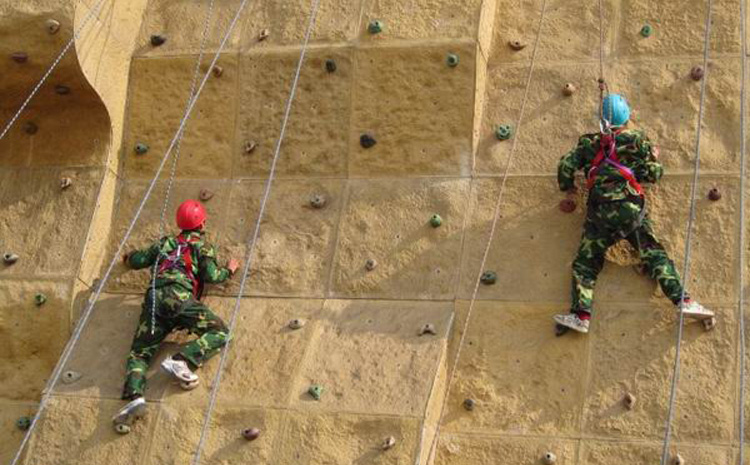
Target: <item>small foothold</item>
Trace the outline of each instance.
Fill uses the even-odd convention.
[[[572,96],[576,91],[577,90],[574,84],[570,83],[566,83],[563,88],[563,91],[562,91],[565,96]]]
[[[17,63],[26,63],[28,60],[28,54],[27,54],[23,52],[16,52],[11,55],[12,60],[16,62]]]
[[[10,265],[14,264],[19,260],[19,256],[16,254],[8,252],[3,255],[3,260],[6,265]]]
[[[334,59],[327,59],[325,63],[325,68],[328,73],[332,73],[336,71],[337,69],[337,65]]]
[[[458,55],[456,54],[450,53],[449,55],[448,53],[446,60],[446,64],[450,67],[454,67],[458,66],[460,60]]]
[[[717,201],[721,199],[721,192],[717,189],[719,188],[713,188],[709,190],[708,196],[709,200],[713,201]]]
[[[72,185],[72,179],[68,177],[62,177],[60,181],[60,186],[61,190],[64,190],[68,188]]]
[[[653,29],[651,25],[647,24],[646,24],[641,28],[640,33],[643,37],[649,37],[653,34]]]
[[[78,372],[74,371],[67,371],[63,374],[62,379],[62,381],[66,384],[70,384],[74,383],[79,380],[82,376],[82,374]]]
[[[559,208],[562,212],[567,213],[571,213],[575,211],[577,207],[577,205],[575,201],[571,199],[562,199],[559,204]]]
[[[149,150],[149,146],[147,144],[143,143],[137,143],[135,146],[135,152],[140,155],[146,154]]]
[[[510,139],[510,138],[512,134],[512,129],[510,125],[499,125],[495,132],[495,135],[498,140],[505,140]]]
[[[686,462],[684,458],[679,454],[676,454],[673,458],[672,462],[673,464],[674,465],[684,465]]]
[[[485,271],[482,275],[480,279],[481,283],[487,285],[491,285],[496,283],[497,279],[497,274],[493,271]]]
[[[214,196],[214,192],[208,189],[205,189],[205,188],[200,190],[199,195],[200,200],[205,202],[206,201],[210,200]]]
[[[546,452],[543,457],[542,460],[545,465],[553,465],[556,463],[557,459],[556,455],[554,453],[550,452]]]
[[[382,448],[384,450],[388,450],[392,448],[396,445],[396,441],[395,437],[391,436],[389,436],[383,441]]]
[[[702,323],[704,327],[704,330],[709,331],[714,329],[717,321],[715,317],[714,317],[702,320]]]
[[[365,268],[367,271],[371,271],[375,269],[377,266],[377,264],[376,260],[372,259],[368,259],[365,263]]]
[[[310,199],[310,206],[316,209],[320,209],[325,207],[327,203],[327,199],[321,194],[314,194]]]
[[[16,425],[18,429],[25,431],[29,429],[31,425],[31,418],[27,416],[22,416],[16,420]]]
[[[27,134],[32,135],[33,135],[37,133],[39,128],[38,127],[36,123],[29,121],[31,122],[27,122],[24,126],[24,130]]]
[[[150,42],[152,46],[157,47],[163,45],[167,40],[165,36],[161,35],[152,35],[150,39]]]
[[[517,40],[512,40],[508,42],[509,47],[515,51],[519,51],[526,47],[526,45],[519,40],[515,39]]]
[[[565,326],[556,323],[555,328],[555,333],[557,337],[559,337],[565,335],[569,330],[569,328]]]
[[[464,400],[462,404],[465,410],[469,411],[473,411],[476,405],[476,401],[470,398],[468,398]]]
[[[366,133],[361,135],[360,139],[360,143],[363,148],[368,149],[376,145],[377,141],[375,139],[373,135]]]
[[[45,295],[41,293],[37,293],[34,298],[35,303],[38,307],[46,303],[47,299]]]
[[[296,330],[301,329],[304,325],[305,327],[306,321],[303,319],[294,319],[290,320],[287,326],[292,330]]]
[[[212,73],[214,77],[218,78],[222,76],[224,71],[223,67],[216,65],[212,68]]]
[[[130,433],[131,429],[129,425],[121,423],[115,425],[115,431],[119,434],[124,435]]]
[[[625,406],[628,410],[632,410],[635,407],[636,399],[634,395],[630,393],[628,393],[623,397],[623,402]]]
[[[705,69],[701,66],[694,66],[691,70],[690,74],[691,78],[695,81],[699,81],[703,78],[705,74]]]
[[[263,41],[267,39],[270,35],[270,31],[267,29],[262,29],[259,34],[258,37],[258,41]]]
[[[430,220],[430,224],[433,228],[437,228],[441,226],[443,222],[442,218],[439,214],[435,214],[431,216]]]
[[[60,29],[61,23],[53,19],[49,19],[45,22],[45,26],[49,34],[56,34]]]
[[[200,379],[196,379],[195,381],[187,382],[184,381],[180,382],[180,388],[186,391],[190,391],[194,389],[199,385],[200,381]]]
[[[257,439],[260,435],[260,430],[257,428],[249,428],[242,431],[242,435],[245,439],[249,441],[253,441]]]
[[[371,34],[377,34],[383,31],[384,27],[383,23],[381,21],[377,20],[373,20],[369,23],[368,28],[368,32]]]
[[[433,324],[428,323],[423,326],[420,330],[419,334],[420,336],[428,334],[431,335],[437,335],[437,332]]]
[[[257,145],[257,143],[253,140],[250,140],[246,141],[244,149],[246,154],[250,154],[251,153],[256,149]]]
[[[67,95],[69,94],[71,90],[69,87],[62,85],[56,85],[55,88],[55,92],[59,95]]]
[[[324,390],[322,386],[320,385],[313,385],[309,387],[308,392],[309,395],[316,400],[320,400]]]

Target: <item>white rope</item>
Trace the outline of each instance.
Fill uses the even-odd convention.
[[[144,208],[169,157],[176,145],[179,135],[183,131],[213,69],[228,41],[248,0],[243,0],[224,37],[213,59],[185,113],[175,134],[142,200],[137,209],[134,217],[129,225],[121,242],[95,292],[77,324],[75,329],[64,350],[45,388],[38,408],[13,460],[10,465],[16,465],[52,394],[54,387],[58,381],[63,369],[67,363],[78,340],[93,311],[94,306],[101,294],[105,285],[108,280],[115,265],[120,259],[123,249],[133,230]]]
[[[684,301],[687,285],[689,281],[690,259],[693,227],[696,211],[696,203],[700,164],[700,153],[701,131],[705,107],[706,84],[708,79],[709,69],[708,65],[711,25],[712,0],[707,0],[707,13],[705,31],[703,64],[704,76],[701,82],[699,114],[696,135],[694,171],[691,190],[690,206],[685,248],[685,259],[683,277],[683,286],[680,304]],[[679,378],[681,346],[684,329],[684,313],[680,310],[673,374],[670,392],[668,413],[661,460],[661,465],[667,465],[671,435],[671,426],[673,418],[676,395]]]
[[[738,253],[739,259],[738,319],[739,323],[739,353],[740,367],[739,371],[740,383],[738,404],[739,414],[739,465],[744,465],[745,415],[745,322],[743,293],[745,280],[744,276],[745,256],[745,197],[746,167],[745,163],[746,155],[746,122],[746,78],[747,56],[746,25],[746,0],[740,0],[741,68],[740,119],[740,168],[739,235]]]
[[[248,243],[248,250],[245,257],[245,264],[239,289],[230,322],[227,343],[222,352],[219,364],[211,390],[210,399],[204,419],[199,440],[192,465],[199,465],[211,418],[215,405],[223,371],[225,365],[238,315],[244,290],[251,266],[254,252],[262,220],[270,194],[282,143],[285,136],[287,126],[301,73],[302,67],[320,3],[320,0],[313,0],[310,17],[301,52],[293,80],[289,97],[287,101],[279,136],[276,144],[269,174],[254,231]]]
[[[546,11],[546,0],[542,0],[541,13],[527,78],[521,107],[515,133],[495,205],[493,220],[491,226],[488,240],[486,244],[464,324],[463,323],[462,331],[453,365],[449,374],[446,393],[441,407],[437,425],[428,456],[427,464],[434,458],[443,420],[444,420],[445,409],[450,398],[450,394],[458,364],[465,340],[471,317],[481,281],[499,219],[499,213],[508,176],[516,150],[518,140],[525,113],[538,51],[539,44]],[[420,451],[416,458],[417,463],[422,452]]]
[[[203,57],[208,36],[210,21],[213,14],[214,0],[210,0],[209,2],[200,44],[199,52],[194,71],[187,103],[188,106],[194,96],[200,74],[200,67]],[[178,135],[177,144],[168,182],[163,205],[160,217],[158,240],[162,238],[164,234],[166,213],[167,211],[177,167],[181,152],[181,145],[185,130]],[[153,335],[155,331],[156,321],[156,277],[158,273],[160,254],[157,254],[153,267],[151,289],[152,289],[151,306],[151,334]]]
[[[106,0],[99,0],[84,18],[79,27],[75,29],[73,36],[58,55],[51,65],[14,115],[5,126],[0,136],[0,141],[4,138],[37,93],[47,80],[51,74],[56,68],[78,38],[83,30],[92,18],[97,15]]]

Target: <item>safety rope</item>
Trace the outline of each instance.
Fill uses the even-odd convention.
[[[708,79],[709,71],[708,67],[711,25],[712,0],[707,0],[707,13],[705,30],[703,64],[704,76],[701,82],[699,114],[698,118],[696,135],[694,171],[692,183],[689,215],[686,238],[683,279],[683,288],[680,303],[684,302],[686,285],[689,281],[690,259],[693,224],[695,220],[697,191],[698,186],[700,163],[700,153],[701,131],[705,107],[706,84]],[[668,460],[669,446],[671,435],[671,426],[673,418],[676,395],[679,378],[681,346],[684,329],[684,314],[680,306],[679,319],[679,324],[676,343],[676,350],[670,394],[667,419],[661,461],[661,465],[666,465]]]
[[[461,354],[481,281],[481,277],[484,271],[499,219],[500,209],[507,180],[516,150],[528,100],[532,78],[534,72],[541,34],[546,12],[546,0],[542,0],[541,13],[525,87],[522,103],[520,110],[514,138],[508,157],[494,209],[494,216],[474,287],[459,341],[455,358],[449,374],[446,392],[442,403],[434,437],[431,443],[427,464],[434,459],[445,411],[450,395]],[[421,452],[421,446],[414,463],[418,463]]]
[[[181,152],[181,145],[185,130],[179,133],[169,177],[160,216],[159,228],[159,232],[158,236],[159,240],[163,237],[165,228],[165,220],[176,171]],[[189,105],[194,96],[200,74],[200,67],[203,57],[207,40],[210,22],[213,14],[214,0],[209,0],[208,8],[204,22],[198,57],[196,62],[191,84],[187,105]],[[156,324],[156,279],[158,272],[161,253],[158,253],[153,267],[151,289],[152,289],[151,308],[151,334],[154,335]]]
[[[59,360],[43,392],[39,406],[13,460],[10,465],[16,465],[49,400],[65,366],[68,362],[74,348],[81,335],[83,330],[91,315],[94,307],[106,284],[116,263],[119,262],[123,249],[133,230],[144,208],[169,157],[176,145],[179,135],[184,129],[205,86],[241,15],[246,5],[249,0],[243,0],[240,5],[223,38],[218,49],[193,98],[185,111],[179,126],[167,149],[153,178],[149,185],[139,206],[105,273],[77,324],[71,337],[67,343]]]
[[[228,355],[231,342],[231,337],[234,332],[244,290],[251,266],[252,260],[262,221],[270,194],[282,145],[301,73],[302,66],[304,61],[320,3],[320,0],[313,0],[310,17],[288,100],[287,100],[279,136],[276,144],[270,169],[253,234],[247,244],[248,249],[245,258],[245,264],[239,289],[232,314],[228,331],[228,341],[221,354],[219,365],[215,376],[210,395],[210,399],[204,419],[199,440],[196,449],[192,465],[199,465],[211,418],[215,405],[223,371]]]
[[[746,23],[746,0],[740,0],[741,68],[740,117],[740,176],[739,227],[739,236],[738,253],[739,257],[738,288],[739,358],[740,364],[739,371],[740,383],[738,404],[739,402],[739,465],[744,465],[745,414],[745,327],[744,300],[743,296],[745,279],[744,275],[745,253],[745,193],[746,171],[745,161],[746,155],[746,130],[745,126],[746,114],[746,78],[747,56]]]
[[[84,18],[79,27],[75,29],[72,37],[64,47],[50,66],[14,115],[6,124],[3,130],[0,134],[0,141],[4,138],[35,96],[64,57],[79,37],[82,31],[93,17],[98,14],[100,9],[107,0],[99,0]]]

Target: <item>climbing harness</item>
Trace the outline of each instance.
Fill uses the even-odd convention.
[[[216,52],[193,97],[190,101],[183,115],[178,128],[167,149],[123,237],[93,295],[90,299],[62,353],[43,391],[38,408],[13,460],[10,465],[17,465],[35,427],[49,400],[65,366],[68,362],[74,348],[91,316],[93,309],[101,294],[115,266],[120,260],[126,243],[130,237],[141,214],[156,185],[169,157],[175,148],[180,134],[185,128],[189,119],[206,84],[212,73],[212,69],[216,64],[239,20],[248,0],[243,0],[229,25],[225,34]]]
[[[615,141],[616,136],[620,134],[621,130],[614,130],[616,131],[602,132],[600,139],[600,148],[592,163],[592,166],[587,175],[587,187],[590,191],[594,186],[598,174],[603,164],[607,164],[615,168],[626,180],[634,192],[640,197],[644,198],[644,191],[642,186],[637,180],[635,175],[632,170],[621,163],[617,154]]]
[[[165,272],[171,270],[180,270],[189,278],[192,284],[192,292],[194,300],[200,300],[203,292],[203,280],[195,274],[194,270],[192,257],[195,248],[194,244],[198,243],[201,239],[195,238],[186,239],[182,233],[176,237],[177,247],[165,255],[164,259],[159,266],[157,274],[160,275]],[[152,299],[152,312],[155,312],[155,299]]]

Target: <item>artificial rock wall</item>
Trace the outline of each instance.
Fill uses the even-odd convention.
[[[596,314],[590,335],[555,337],[550,316],[568,307],[569,269],[581,231],[583,197],[572,215],[559,210],[555,173],[558,157],[575,144],[578,133],[596,130],[599,29],[598,0],[548,0],[541,25],[542,1],[460,1],[322,0],[288,128],[204,454],[204,463],[343,464],[537,464],[549,450],[560,464],[656,463],[666,417],[677,318],[653,282],[634,271],[632,254],[623,247],[613,251],[598,286]],[[737,344],[740,56],[739,1],[715,0],[701,147],[701,175],[688,290],[720,315],[717,328],[707,333],[697,324],[687,324],[675,414],[673,451],[692,463],[729,465],[737,460],[738,380]],[[308,0],[250,3],[220,62],[221,76],[212,75],[186,129],[168,212],[182,200],[206,194],[210,233],[224,258],[244,256],[259,205],[310,11]],[[194,452],[217,362],[207,364],[200,388],[185,393],[153,369],[148,394],[150,413],[129,436],[117,436],[109,420],[118,407],[125,360],[148,275],[117,267],[66,369],[82,376],[76,382],[59,384],[25,459],[28,464],[113,463],[187,463]],[[649,209],[667,249],[682,265],[701,83],[690,79],[690,69],[702,61],[706,5],[700,1],[604,0],[605,75],[612,89],[625,93],[636,110],[633,122],[660,144],[667,177],[649,192]],[[83,230],[76,234],[89,285],[112,255],[177,127],[187,99],[206,8],[205,1],[148,1],[135,42],[122,127],[111,124],[122,143],[112,163],[113,179],[73,212],[54,206],[58,193],[28,208],[49,211],[48,221],[70,221]],[[48,265],[71,262],[68,248],[44,247],[44,237],[27,245],[43,258],[22,278],[23,262],[3,271],[8,288],[3,314],[5,334],[20,346],[7,373],[33,373],[33,379],[4,384],[4,431],[17,443],[11,420],[32,408],[39,390],[23,395],[29,385],[39,387],[83,302],[61,295],[67,318],[60,322],[30,304]],[[486,269],[498,272],[497,284],[480,287],[459,361],[456,354],[506,166],[512,160]],[[167,178],[163,175],[126,247],[144,247],[157,235]],[[213,52],[240,1],[217,0],[207,52]],[[232,313],[239,282],[212,288],[206,302],[226,318]],[[2,169],[34,179],[34,157]],[[15,225],[33,236],[44,230],[29,216],[18,216]],[[512,140],[498,141],[493,132],[500,123],[514,127]],[[261,438],[248,444],[238,433],[249,426],[262,429]],[[32,325],[28,312],[52,329],[31,339]],[[46,364],[36,363],[25,345],[43,346]],[[449,372],[457,366],[442,420],[440,415]],[[319,402],[305,393],[312,383],[325,387]],[[385,25],[382,33],[369,34],[368,23],[377,19]],[[293,317],[308,321],[300,331],[285,327]],[[10,212],[20,202],[2,197],[0,208]],[[150,35],[165,34],[167,43],[153,48]],[[60,123],[61,107],[46,112],[50,122]],[[428,456],[438,423],[441,428],[434,457]],[[369,149],[359,143],[365,132],[378,142]],[[631,411],[621,402],[628,392],[637,400]],[[651,38],[638,34],[646,22],[655,28]],[[719,188],[721,201],[706,200],[710,188]],[[434,324],[435,335],[418,335],[426,323]],[[309,204],[316,194],[327,201],[322,209]],[[396,446],[384,452],[380,444],[392,435]],[[579,89],[570,97],[561,93],[566,82]],[[428,224],[433,213],[444,219],[439,229]],[[135,154],[136,143],[149,144],[149,153]],[[108,159],[79,147],[76,155]],[[448,54],[459,56],[459,66],[447,66]],[[467,397],[477,403],[471,412],[461,406]],[[51,134],[56,152],[65,137]],[[522,41],[522,51],[507,46],[510,40]],[[17,155],[3,140],[1,153]],[[176,335],[162,356],[184,338]],[[60,270],[67,283],[76,274]]]

